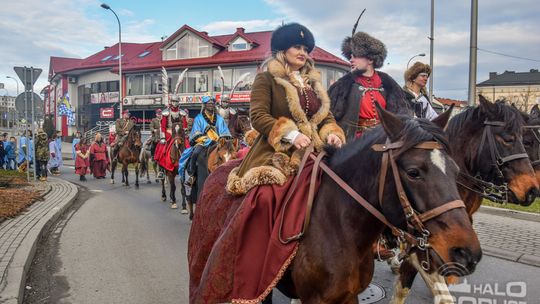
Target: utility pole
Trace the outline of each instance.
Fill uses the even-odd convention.
[[[470,51],[469,74],[468,101],[468,106],[474,106],[476,99],[476,93],[477,59],[477,28],[478,24],[477,20],[478,16],[478,0],[471,0],[471,18],[470,41]]]
[[[434,4],[435,6],[434,0],[431,0],[431,21],[430,38],[429,36],[430,42],[430,62],[431,72],[429,82],[429,99],[432,103],[433,101],[433,93],[434,71],[434,61],[433,59],[434,53]]]

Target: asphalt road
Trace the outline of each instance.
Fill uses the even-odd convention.
[[[160,201],[160,186],[154,183],[150,185],[142,184],[138,191],[133,185],[128,190],[118,182],[112,186],[107,180],[94,180],[91,176],[86,183],[80,183],[70,168],[64,168],[62,178],[84,185],[80,201],[50,232],[49,238],[42,242],[31,270],[27,284],[34,295],[26,298],[25,303],[142,303],[188,303],[187,241],[191,224],[187,216],[169,208],[169,203]],[[462,303],[507,303],[540,303],[540,292],[538,280],[539,268],[485,256],[477,270],[467,281],[471,284],[470,293],[454,293]],[[394,277],[385,264],[378,262],[374,282],[384,288],[385,298],[377,302],[368,300],[364,303],[388,303],[391,294]],[[407,303],[433,303],[431,295],[421,280],[417,279],[412,293]],[[282,295],[274,293],[274,303],[290,303]]]

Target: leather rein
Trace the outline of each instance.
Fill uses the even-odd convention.
[[[456,182],[463,187],[487,199],[497,203],[504,203],[508,202],[508,194],[509,190],[506,181],[501,184],[484,180],[478,172],[473,176],[460,171]],[[490,121],[486,120],[484,123],[484,128],[480,145],[477,154],[477,159],[480,159],[481,153],[487,141],[492,165],[496,170],[496,178],[500,180],[504,180],[504,175],[501,169],[505,164],[512,161],[529,157],[527,153],[517,153],[502,157],[498,150],[491,128],[492,126],[499,127],[505,126],[507,123],[500,121]]]
[[[310,222],[312,208],[316,193],[316,182],[320,169],[326,174],[343,190],[372,215],[389,228],[401,244],[405,245],[407,254],[415,247],[426,253],[426,260],[421,262],[421,266],[427,271],[430,267],[429,258],[430,254],[428,250],[432,251],[438,259],[443,260],[428,243],[429,232],[424,224],[430,220],[448,211],[459,208],[466,208],[462,200],[454,200],[422,213],[415,210],[410,203],[403,186],[393,151],[403,148],[404,142],[400,141],[392,143],[388,139],[385,144],[376,144],[372,146],[372,150],[383,153],[379,181],[379,197],[381,205],[384,191],[386,177],[390,166],[395,183],[398,196],[406,218],[407,226],[406,231],[395,226],[376,208],[364,198],[322,161],[326,153],[323,151],[315,155],[313,151],[313,145],[307,148],[292,186],[292,190],[288,194],[281,212],[281,221],[279,229],[279,240],[283,245],[300,239],[304,234]],[[287,206],[298,183],[299,177],[309,157],[314,163],[310,179],[306,213],[303,228],[299,234],[288,237],[282,237],[283,215]],[[434,141],[424,141],[411,148],[430,150],[442,149],[441,145]]]

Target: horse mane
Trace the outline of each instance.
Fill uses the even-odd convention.
[[[362,170],[350,170],[359,166],[371,166],[369,170],[380,170],[380,163],[381,153],[375,153],[371,148],[373,144],[385,143],[387,136],[381,125],[371,130],[365,131],[361,137],[347,144],[340,149],[326,147],[326,151],[330,157],[329,161],[330,167],[334,170],[345,180],[353,178],[356,173]],[[400,151],[405,151],[411,148],[417,144],[426,141],[435,141],[441,144],[446,151],[450,154],[450,149],[448,139],[443,130],[427,119],[419,118],[412,119],[406,116],[399,116],[404,125],[403,129],[399,135],[399,140],[405,142]],[[399,151],[394,157],[399,157]],[[370,182],[375,183],[375,180]]]
[[[505,129],[513,133],[520,133],[525,121],[519,110],[506,104],[503,100],[498,100],[492,104],[489,114],[482,110],[480,106],[470,107],[453,117],[446,128],[450,138],[454,137],[463,136],[462,131],[468,124],[472,123],[481,127],[486,120],[502,121],[505,122]]]

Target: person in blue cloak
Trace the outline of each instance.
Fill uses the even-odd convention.
[[[219,115],[216,110],[216,99],[210,96],[205,96],[202,98],[203,110],[195,117],[189,137],[191,147],[185,150],[184,151],[180,159],[179,172],[182,177],[185,169],[187,176],[185,180],[187,185],[191,186],[194,182],[194,176],[196,168],[196,162],[199,154],[206,148],[217,141],[219,138],[226,137],[232,137],[224,118]]]
[[[22,135],[19,140],[19,146],[17,163],[20,169],[23,173],[26,169],[26,161],[28,160],[30,166],[32,164],[33,158],[34,144],[32,140],[32,134],[31,130],[28,130],[27,133]],[[23,167],[23,163],[25,164]]]

